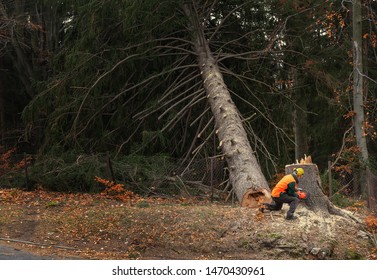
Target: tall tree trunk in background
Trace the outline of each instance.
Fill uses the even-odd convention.
[[[307,101],[308,97],[302,91],[300,85],[300,79],[298,75],[297,69],[291,67],[291,76],[290,80],[292,81],[293,93],[293,100],[296,104],[296,106],[292,107],[293,113],[293,128],[295,139],[295,159],[298,160],[303,159],[305,154],[308,154],[308,143],[307,138],[308,140],[307,129],[308,126],[307,121]]]
[[[242,206],[253,207],[257,207],[259,202],[271,200],[270,191],[268,184],[260,168],[249,142],[238,111],[224,82],[222,75],[210,50],[197,15],[193,11],[189,5],[184,5],[184,12],[189,19],[191,24],[190,28],[193,35],[193,39],[194,49],[197,54],[199,65],[207,94],[207,99],[210,105],[215,119],[216,133],[220,142],[220,146],[227,161],[229,172],[229,177],[235,193]]]
[[[308,125],[307,120],[307,101],[309,97],[309,94],[304,92],[302,75],[300,70],[299,72],[295,65],[302,65],[302,58],[299,56],[288,56],[289,58],[287,65],[292,64],[288,71],[290,88],[292,95],[292,99],[293,103],[291,107],[291,111],[293,115],[293,121],[292,126],[294,134],[295,144],[295,159],[298,160],[303,159],[305,154],[308,154],[308,138],[307,129]],[[302,52],[302,44],[301,40],[305,40],[302,36],[301,24],[303,23],[303,19],[299,15],[298,17],[287,20],[287,27],[290,31],[290,36],[287,42],[289,49],[294,50],[298,53]],[[302,8],[309,5],[300,0],[293,0],[284,5],[289,5],[293,12],[300,12]]]
[[[362,60],[363,56],[362,33],[362,23],[361,0],[353,0],[352,18],[353,32],[353,103],[355,116],[354,117],[354,126],[357,145],[361,153],[362,165],[366,167],[366,164],[368,160],[368,152],[366,139],[364,107],[363,71],[363,64]],[[361,168],[363,169],[361,176],[361,193],[365,195],[368,191],[367,187],[366,172],[365,168]]]
[[[3,98],[4,92],[4,88],[1,79],[0,80],[0,137],[1,137],[0,141],[0,145],[2,145],[4,144],[5,124],[4,103],[4,99]],[[0,70],[1,68],[1,60],[0,62]]]

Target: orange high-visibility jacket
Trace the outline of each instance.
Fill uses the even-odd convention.
[[[297,190],[297,182],[293,175],[291,174],[287,174],[289,175],[285,175],[276,185],[273,189],[271,193],[272,197],[280,197],[281,192],[286,193],[293,195]]]

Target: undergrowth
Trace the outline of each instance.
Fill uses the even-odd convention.
[[[82,192],[99,193],[107,189],[95,178],[104,178],[120,184],[126,185],[127,190],[143,195],[148,195],[152,192],[157,191],[168,195],[172,195],[180,193],[180,187],[178,182],[166,180],[169,174],[168,168],[174,166],[174,161],[163,155],[151,157],[145,157],[136,155],[119,157],[111,160],[109,155],[104,153],[92,154],[81,154],[76,151],[72,151],[63,153],[42,155],[34,159],[30,156],[16,155],[16,149],[11,149],[0,153],[0,186],[8,188],[22,188],[30,190],[35,189],[38,185],[50,191],[69,192]]]

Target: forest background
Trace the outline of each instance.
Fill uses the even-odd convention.
[[[1,186],[35,188],[39,186],[50,190],[69,192],[98,192],[104,189],[101,178],[123,184],[127,190],[146,196],[196,195],[225,200],[232,198],[227,169],[199,70],[187,18],[180,7],[189,2],[193,4],[210,47],[238,110],[262,172],[271,185],[284,171],[284,166],[308,155],[318,164],[325,193],[329,193],[331,184],[332,199],[342,205],[352,198],[368,199],[371,204],[376,196],[376,184],[369,190],[363,187],[364,167],[368,165],[369,175],[375,179],[377,146],[376,73],[377,59],[376,0],[354,1],[361,4],[362,70],[355,68],[353,47],[354,37],[351,1],[280,0],[258,1],[218,0],[214,1],[152,0],[143,1],[117,0],[54,1],[50,0],[1,0],[0,6],[0,127],[2,153]],[[355,128],[356,110],[354,105],[355,71],[362,77],[363,137],[366,141],[368,158],[362,153]]]

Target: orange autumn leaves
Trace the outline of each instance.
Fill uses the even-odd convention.
[[[11,157],[15,150],[16,149],[12,149],[7,151],[6,152],[1,154],[0,161],[0,169],[4,172],[9,170],[11,165],[10,160]]]
[[[32,159],[32,157],[30,156],[26,156],[21,160],[17,162],[15,162],[12,158],[16,151],[16,147],[8,150],[3,153],[0,153],[0,169],[1,173],[0,174],[1,175],[14,171],[22,170],[25,166],[29,165]],[[2,149],[1,145],[0,149]]]
[[[365,223],[366,225],[368,230],[374,232],[376,232],[377,230],[377,217],[372,215],[370,215],[365,218]]]
[[[108,197],[123,201],[136,200],[140,199],[140,197],[131,191],[127,191],[124,186],[124,184],[116,183],[116,182],[101,178],[97,176],[95,176],[95,181],[105,186],[105,188],[101,193],[102,196]]]

